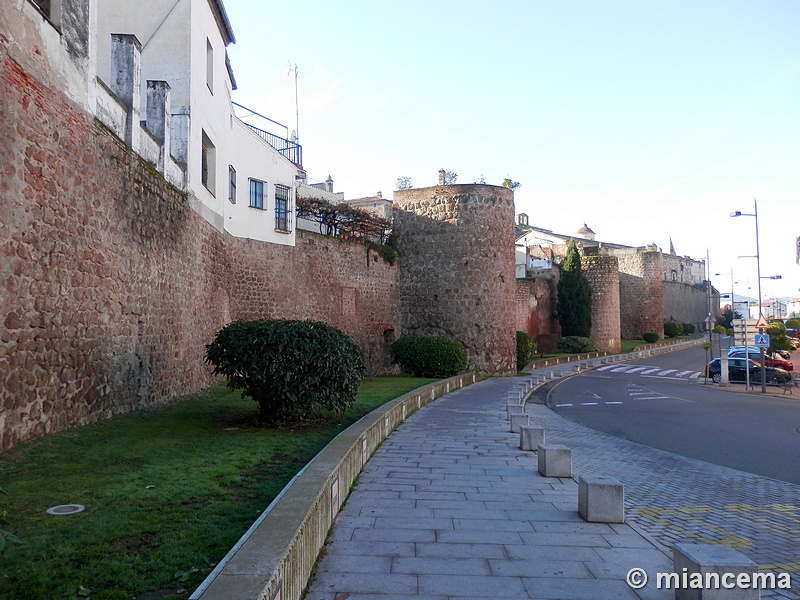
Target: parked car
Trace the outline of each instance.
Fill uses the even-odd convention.
[[[750,374],[749,376],[750,382],[760,384],[760,363],[741,357],[728,358],[728,377],[731,382],[747,382],[747,369],[749,365]],[[765,379],[768,384],[782,384],[792,381],[792,376],[786,370],[779,368],[765,366]],[[707,372],[708,376],[713,382],[718,383],[721,381],[721,358],[715,358],[707,365]]]
[[[765,355],[765,362],[764,360],[765,367],[778,367],[787,371],[793,371],[793,364],[791,361],[781,358],[773,357]],[[755,352],[751,350],[746,357],[756,361],[760,366],[760,352]],[[745,351],[736,351],[729,354],[729,358],[745,358]]]

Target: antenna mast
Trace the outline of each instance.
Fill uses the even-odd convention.
[[[287,72],[287,77],[293,73],[294,73],[295,85],[295,93],[296,115],[295,143],[299,143],[299,114],[298,91],[297,79],[298,75],[298,68],[295,62],[294,66],[289,60],[289,69]]]

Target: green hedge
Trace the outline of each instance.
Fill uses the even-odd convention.
[[[431,377],[444,378],[453,376],[465,370],[467,362],[467,354],[463,345],[449,338],[436,336],[404,336],[395,341],[391,347],[394,360],[405,373],[418,377]]]
[[[516,334],[516,351],[517,369],[519,370],[523,368],[531,358],[535,351],[535,344],[533,338],[527,332],[517,331]]]
[[[642,338],[645,342],[650,343],[654,343],[658,341],[659,337],[658,333],[654,332],[647,332],[643,333]]]
[[[664,324],[664,333],[665,337],[672,338],[680,336],[683,332],[683,324],[673,321],[666,321]]]
[[[559,339],[558,344],[558,349],[559,351],[571,354],[577,354],[597,351],[594,342],[588,338],[580,336],[566,336]]]

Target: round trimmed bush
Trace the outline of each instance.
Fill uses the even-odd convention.
[[[518,370],[523,368],[531,358],[535,350],[535,346],[533,338],[527,332],[517,331],[516,334],[516,350],[517,368]]]
[[[323,410],[340,413],[353,405],[365,368],[361,350],[348,336],[328,324],[314,321],[278,320],[256,320],[231,322],[219,332],[213,342],[206,346],[206,361],[214,366],[213,373],[227,377],[229,388],[243,390],[242,394],[260,403],[259,421],[272,422]]]
[[[571,354],[577,354],[597,351],[594,342],[588,338],[580,336],[566,336],[559,339],[558,344],[558,349],[559,351]]]
[[[658,333],[654,332],[646,332],[642,334],[642,338],[645,342],[650,343],[654,343],[658,341],[659,337]]]
[[[664,333],[665,337],[672,338],[680,336],[683,332],[683,324],[673,321],[666,321],[664,324]]]
[[[463,345],[449,338],[437,336],[404,336],[395,341],[391,347],[395,364],[399,364],[403,372],[418,377],[428,377],[443,378],[453,376],[465,370],[467,362],[467,354]]]

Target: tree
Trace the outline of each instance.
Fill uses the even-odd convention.
[[[444,185],[453,185],[457,183],[458,174],[454,171],[445,168]]]
[[[742,315],[738,311],[734,311],[730,306],[725,306],[722,310],[719,317],[716,320],[716,324],[724,327],[727,329],[732,329],[732,321],[735,319],[741,319]]]
[[[557,308],[563,336],[572,336],[589,337],[591,332],[591,290],[587,279],[581,269],[581,261],[577,246],[574,240],[570,240],[564,260],[561,266],[561,277],[557,289],[558,297]]]
[[[411,177],[406,176],[402,176],[397,178],[395,186],[397,190],[407,190],[413,188],[412,184]]]
[[[516,182],[509,178],[505,178],[502,183],[502,186],[512,190],[513,191],[515,191],[521,184],[518,182]]]

